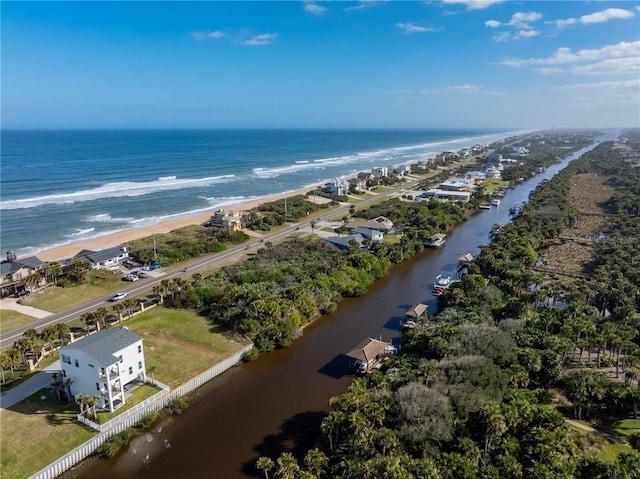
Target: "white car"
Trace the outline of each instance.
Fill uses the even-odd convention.
[[[123,280],[132,282],[140,280],[139,279],[139,277],[133,274],[127,274],[122,278]]]
[[[110,301],[115,302],[125,299],[128,295],[126,292],[119,292],[112,297],[111,296]]]

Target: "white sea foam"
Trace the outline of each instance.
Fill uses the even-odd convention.
[[[95,188],[70,193],[46,195],[0,202],[0,210],[25,209],[54,204],[64,204],[108,198],[141,196],[162,191],[208,186],[219,183],[231,181],[236,175],[225,175],[198,179],[158,180],[147,182],[121,182],[105,184]]]
[[[87,228],[83,229],[78,229],[71,233],[67,235],[67,237],[72,238],[78,238],[85,237],[95,230],[95,228]]]

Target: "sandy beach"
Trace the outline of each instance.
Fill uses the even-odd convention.
[[[65,245],[39,251],[34,255],[43,261],[61,261],[72,257],[84,249],[96,251],[120,245],[130,241],[151,236],[155,234],[166,233],[184,227],[204,223],[210,218],[216,209],[210,211],[193,215],[189,215],[171,220],[139,228],[134,228],[119,232],[89,239],[76,241]],[[305,188],[296,191],[252,201],[242,202],[224,207],[225,210],[243,211],[252,209],[262,204],[293,196],[306,194],[311,188]]]

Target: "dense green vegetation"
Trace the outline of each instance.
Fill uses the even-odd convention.
[[[193,226],[177,229],[169,233],[155,235],[151,237],[133,241],[129,245],[129,255],[141,263],[148,265],[155,262],[164,266],[173,265],[178,262],[202,256],[204,254],[224,251],[228,245],[240,244],[249,239],[248,235],[241,231],[229,231],[219,228],[213,228],[202,226]]]
[[[573,174],[589,171],[607,174],[612,185],[625,179],[625,205],[640,204],[638,169],[620,159],[608,142],[576,161],[532,196],[525,210],[488,245],[484,246],[477,263],[457,286],[440,297],[439,311],[434,319],[404,333],[402,357],[354,382],[347,393],[329,401],[333,411],[322,421],[322,434],[316,446],[299,460],[287,451],[275,460],[261,457],[255,466],[266,474],[275,471],[275,477],[307,478],[640,478],[640,452],[622,446],[616,458],[583,448],[584,440],[565,425],[565,415],[597,419],[597,426],[613,431],[612,423],[637,416],[640,399],[640,335],[638,263],[639,218],[630,216],[627,207],[615,209],[618,215],[598,246],[598,254],[591,268],[597,278],[569,287],[531,271],[543,242],[558,235],[577,218],[567,199]],[[382,206],[376,213],[391,214]],[[402,221],[413,222],[409,215]]]

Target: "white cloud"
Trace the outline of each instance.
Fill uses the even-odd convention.
[[[549,75],[561,73],[564,71],[562,68],[554,67],[544,67],[542,68],[538,68],[533,70],[535,71],[545,75]]]
[[[527,29],[531,28],[529,24],[531,22],[539,20],[543,16],[539,13],[535,12],[518,12],[513,14],[510,21],[505,25],[513,26],[517,28],[523,28]]]
[[[598,12],[580,17],[579,21],[584,24],[603,23],[615,19],[628,19],[634,17],[634,13],[631,11],[622,9],[614,8],[608,8],[608,9]]]
[[[537,65],[556,65],[573,63],[598,61],[613,58],[636,57],[640,56],[640,40],[633,42],[621,42],[615,45],[608,45],[599,49],[590,49],[580,50],[574,53],[571,49],[566,47],[558,48],[551,57],[543,58],[515,59],[506,60],[501,63],[508,66],[517,67],[523,67]]]
[[[510,39],[511,38],[511,34],[508,32],[503,32],[493,36],[492,39],[496,42],[504,42]]]
[[[618,75],[631,74],[640,75],[640,57],[634,56],[633,57],[619,58],[605,60],[595,63],[584,65],[577,65],[571,68],[570,73],[586,75]]]
[[[268,33],[256,35],[247,40],[244,41],[243,44],[252,46],[261,45],[266,45],[270,44],[272,40],[276,38],[279,35],[276,33]]]
[[[498,96],[503,95],[500,92],[494,91],[485,90],[483,86],[467,84],[457,85],[447,86],[439,88],[424,89],[420,91],[421,94],[440,93],[465,94],[476,94]]]
[[[193,32],[191,33],[192,37],[198,40],[217,39],[221,38],[224,36],[224,32],[220,31],[215,31],[211,32]]]
[[[436,31],[434,30],[436,29],[428,27],[424,27],[410,23],[404,23],[400,22],[395,25],[398,28],[403,29],[407,33],[430,32]]]
[[[313,14],[318,15],[324,14],[327,10],[326,7],[321,6],[314,3],[306,3],[303,8],[306,11]]]
[[[500,26],[501,24],[501,22],[496,20],[489,20],[485,22],[485,26],[492,28],[496,28]]]
[[[344,11],[352,11],[364,9],[374,6],[375,2],[375,0],[361,0],[361,2],[357,5],[344,8]]]
[[[461,4],[466,6],[467,10],[479,10],[488,8],[496,4],[502,3],[503,0],[442,0],[442,4]]]
[[[516,38],[529,38],[537,36],[541,34],[541,32],[540,31],[532,30],[521,30],[513,37]]]
[[[558,28],[562,29],[575,24],[579,21],[578,20],[574,18],[566,18],[568,19],[563,19],[552,21],[548,21],[544,23],[547,24],[555,24]]]
[[[609,81],[593,83],[586,83],[565,85],[556,87],[559,90],[582,90],[589,89],[597,91],[604,90],[629,90],[634,91],[637,95],[640,90],[640,78],[635,80],[623,81]]]

